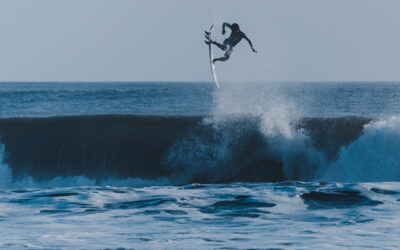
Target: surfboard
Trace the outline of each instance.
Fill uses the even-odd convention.
[[[215,83],[218,88],[220,88],[220,87],[216,74],[215,66],[213,62],[214,58],[213,52],[213,48],[211,42],[208,46],[209,46],[209,53],[210,65],[213,78]],[[210,41],[211,40],[213,36],[214,26],[214,21],[211,13],[207,8],[207,11],[210,17],[212,24],[208,33],[207,31],[205,36],[208,41]]]
[[[215,68],[215,64],[213,62],[214,59],[213,50],[212,44],[210,42],[209,47],[209,53],[210,65],[213,78],[215,83],[218,88],[220,88],[220,87],[216,74]],[[209,30],[209,34],[207,38],[207,33],[206,35],[206,39],[208,38],[208,41],[210,41],[213,33],[213,29],[214,25],[212,25]]]

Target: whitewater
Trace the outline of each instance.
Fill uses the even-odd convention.
[[[309,248],[377,248],[396,249],[400,244],[400,162],[400,84],[391,82],[357,83],[226,83],[218,90],[210,83],[0,83],[0,225],[8,230],[0,231],[0,248],[83,248],[88,249],[111,248],[269,248],[286,249]]]

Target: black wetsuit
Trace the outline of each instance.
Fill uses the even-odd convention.
[[[253,47],[252,43],[248,37],[240,30],[237,24],[235,25],[231,25],[227,23],[225,23],[224,22],[222,30],[223,28],[222,34],[225,34],[225,27],[227,27],[231,29],[231,33],[229,37],[224,40],[223,44],[221,44],[215,41],[209,41],[214,44],[222,50],[226,51],[225,52],[224,56],[219,58],[214,59],[214,63],[217,61],[225,61],[229,59],[235,45],[236,46],[243,38],[247,40],[253,51],[254,52],[256,53],[256,51]]]

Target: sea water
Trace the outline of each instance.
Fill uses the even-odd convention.
[[[0,247],[8,249],[33,248],[171,248],[195,249],[204,248],[276,248],[280,249],[317,248],[397,248],[400,244],[400,114],[400,83],[379,82],[373,83],[223,83],[219,90],[211,83],[127,83],[0,83],[0,226]]]

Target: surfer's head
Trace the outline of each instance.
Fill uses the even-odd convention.
[[[239,25],[237,23],[233,23],[232,25],[232,29],[236,31],[240,30],[239,29]]]

